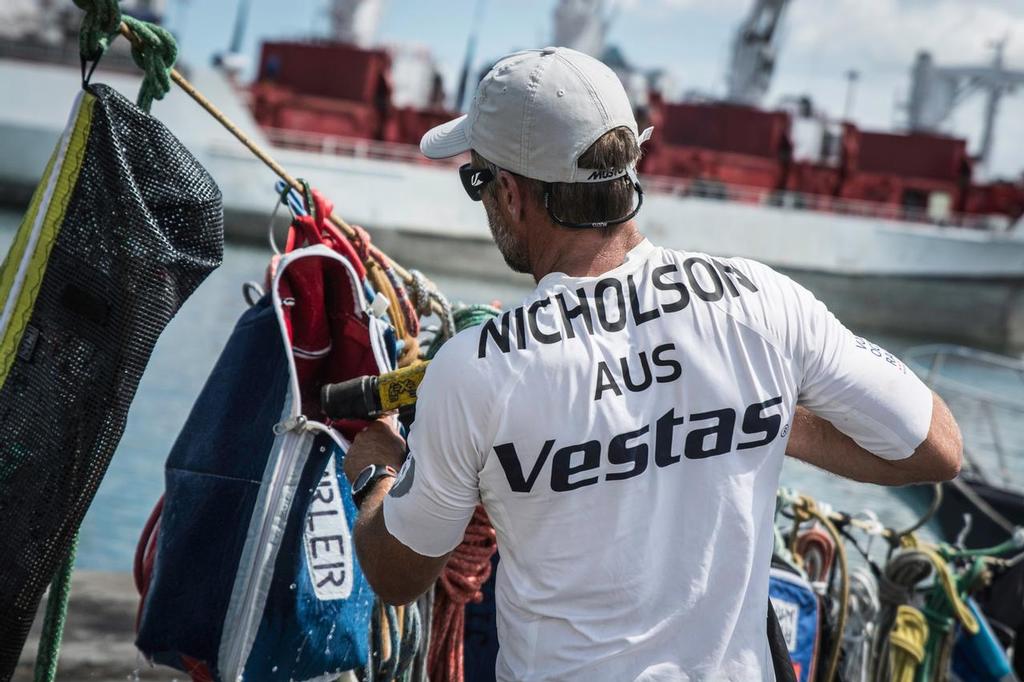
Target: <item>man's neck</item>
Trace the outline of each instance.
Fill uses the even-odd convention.
[[[603,230],[597,228],[573,230],[557,229],[544,229],[530,245],[533,278],[538,282],[549,273],[560,272],[573,277],[602,275],[623,263],[629,251],[644,240],[632,220],[618,227],[611,236],[605,236]]]

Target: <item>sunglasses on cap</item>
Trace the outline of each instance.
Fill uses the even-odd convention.
[[[543,201],[550,218],[557,224],[564,227],[584,229],[591,228],[601,228],[620,224],[631,220],[638,214],[643,202],[643,190],[634,171],[631,167],[625,171],[625,176],[629,178],[637,194],[637,205],[625,216],[612,220],[605,221],[577,223],[564,220],[557,216],[550,204],[552,183],[543,183],[544,193]],[[489,183],[495,180],[495,176],[490,170],[473,168],[471,164],[465,163],[459,169],[460,178],[467,195],[474,201],[481,201],[483,188]]]

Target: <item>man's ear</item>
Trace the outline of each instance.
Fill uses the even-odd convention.
[[[499,187],[503,191],[496,193],[498,199],[504,206],[506,213],[512,221],[518,221],[523,217],[525,208],[525,194],[516,177],[507,171],[500,169],[497,180]]]

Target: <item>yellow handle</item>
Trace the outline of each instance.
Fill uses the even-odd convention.
[[[415,404],[419,385],[423,379],[429,361],[415,363],[399,370],[381,375],[379,379],[379,392],[382,412],[388,412],[406,406]]]

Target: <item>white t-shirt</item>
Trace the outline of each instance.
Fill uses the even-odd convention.
[[[775,496],[793,414],[798,401],[883,459],[907,458],[927,435],[931,416],[931,393],[898,359],[848,331],[807,290],[760,263],[657,248],[645,240],[616,268],[598,277],[545,276],[524,303],[491,322],[459,333],[444,346],[426,372],[409,441],[411,455],[383,508],[387,528],[398,540],[422,555],[440,556],[458,546],[475,505],[482,500],[496,530],[501,558],[496,587],[499,680],[759,680],[773,677],[765,632]]]

